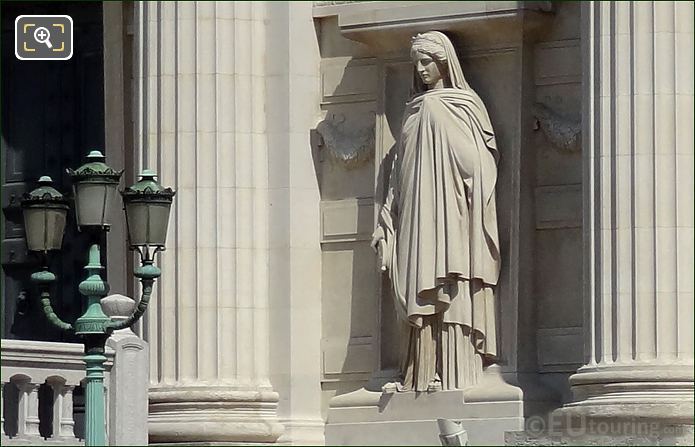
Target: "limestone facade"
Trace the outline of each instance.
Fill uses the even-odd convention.
[[[151,345],[150,440],[154,442],[191,441],[240,441],[304,443],[436,442],[436,416],[463,419],[472,443],[502,443],[505,431],[521,431],[530,417],[547,415],[561,407],[587,415],[662,417],[677,422],[692,421],[692,87],[693,5],[684,3],[551,4],[547,2],[410,2],[402,5],[386,2],[217,2],[185,3],[149,2],[135,9],[136,74],[135,149],[140,164],[158,168],[163,181],[178,190],[167,252],[161,258],[163,278],[145,329]],[[501,154],[497,192],[502,264],[498,310],[500,362],[487,370],[482,388],[422,396],[418,404],[407,395],[384,395],[379,387],[395,377],[400,330],[369,241],[383,193],[384,170],[397,137],[411,68],[407,49],[412,34],[433,29],[445,31],[455,44],[466,76],[488,106]]]
[[[128,176],[146,167],[158,171],[161,183],[176,189],[166,248],[159,260],[162,274],[140,332],[149,345],[149,443],[405,444],[439,445],[437,418],[460,420],[471,444],[557,442],[550,432],[531,441],[527,434],[560,418],[655,422],[662,426],[685,427],[672,442],[692,442],[693,400],[693,31],[695,20],[691,2],[518,2],[514,1],[308,2],[111,2],[105,10],[104,42],[120,56],[105,58],[107,103],[107,144],[123,147],[118,156]],[[500,152],[497,197],[501,266],[497,311],[499,361],[486,369],[477,387],[418,394],[381,388],[398,377],[398,351],[403,333],[393,309],[388,280],[377,268],[378,261],[369,244],[385,191],[384,184],[411,85],[410,37],[429,30],[443,31],[452,40],[466,77],[488,109]],[[127,348],[130,332],[109,342],[115,350]],[[75,424],[57,417],[56,433],[68,433]],[[36,431],[37,421],[24,418],[23,430]],[[601,442],[582,433],[577,442]],[[125,260],[113,276],[125,277]],[[116,364],[110,377],[124,377]]]
[[[162,283],[146,326],[146,337],[152,341],[149,433],[151,441],[275,442],[298,432],[302,440],[322,440],[323,423],[320,417],[318,369],[309,368],[319,363],[320,317],[320,290],[312,279],[320,277],[320,256],[318,234],[318,189],[312,174],[308,129],[315,125],[318,59],[311,38],[311,5],[254,2],[144,3],[138,4],[136,38],[139,46],[137,145],[144,164],[156,166],[163,180],[178,190],[170,230],[169,248],[160,261],[167,280]]]
[[[678,2],[650,3],[587,4],[583,6],[582,18],[586,33],[583,50],[584,198],[585,319],[586,363],[570,380],[576,401],[569,406],[577,412],[614,417],[642,417],[679,423],[692,423],[693,405],[693,265],[693,106],[692,5]]]

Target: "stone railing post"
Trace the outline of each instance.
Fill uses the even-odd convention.
[[[114,332],[107,341],[106,345],[114,350],[114,364],[110,373],[107,395],[108,440],[110,445],[146,445],[148,441],[148,427],[147,422],[148,412],[149,361],[148,344],[134,333],[129,327]],[[114,320],[123,320],[134,311],[135,304],[134,300],[126,296],[116,294],[105,297],[101,301],[104,312]]]

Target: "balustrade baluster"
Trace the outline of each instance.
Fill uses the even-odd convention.
[[[31,445],[50,444],[57,442],[61,444],[82,444],[85,435],[84,418],[84,401],[83,388],[77,385],[84,379],[84,371],[75,368],[75,364],[82,360],[84,350],[83,346],[62,343],[40,342],[21,340],[3,340],[2,353],[2,389],[0,395],[2,402],[1,424],[2,446],[9,442]],[[106,365],[104,381],[108,400],[108,388],[111,384],[109,377],[112,364],[110,360]],[[128,393],[122,393],[115,397],[119,405],[127,406],[126,402],[131,402]],[[65,367],[56,367],[55,359],[67,359]],[[113,352],[110,348],[106,355],[109,360],[113,359]],[[44,441],[45,430],[50,433],[50,437]],[[44,408],[44,398],[51,409]],[[47,384],[52,390],[44,389]],[[107,430],[113,429],[107,426]]]
[[[39,436],[39,407],[38,396],[39,384],[27,382],[17,383],[19,390],[18,433],[18,437],[27,436]]]
[[[54,384],[54,393],[55,399],[54,403],[53,426],[53,437],[74,438],[73,402],[72,397],[75,386],[64,384]]]
[[[76,386],[72,385],[67,385],[64,389],[63,399],[60,436],[64,437],[75,438],[74,427],[75,423],[73,417],[73,392]]]
[[[4,438],[6,434],[5,431],[5,421],[4,416],[5,400],[4,389],[6,382],[2,381],[4,382],[0,382],[0,437]]]

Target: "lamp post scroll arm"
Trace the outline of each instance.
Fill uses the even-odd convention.
[[[110,331],[120,330],[131,326],[140,319],[145,312],[148,306],[150,300],[155,279],[161,275],[160,269],[150,263],[146,263],[135,270],[135,276],[141,279],[142,287],[142,295],[133,314],[125,320],[117,321],[113,321],[107,325],[107,329]]]
[[[46,269],[31,274],[31,280],[38,285],[41,290],[41,303],[43,312],[51,324],[52,324],[62,330],[71,331],[74,329],[72,325],[61,320],[52,308],[49,289],[51,284],[56,281],[56,275]]]
[[[43,291],[41,294],[41,302],[44,313],[49,321],[55,326],[62,330],[69,331],[73,330],[72,324],[62,321],[53,310],[50,300],[50,295],[48,291]]]

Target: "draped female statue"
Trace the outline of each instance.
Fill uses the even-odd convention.
[[[495,286],[499,279],[500,259],[495,194],[498,154],[493,129],[484,104],[466,81],[452,43],[443,33],[432,31],[414,36],[410,53],[414,66],[412,95],[406,106],[384,204],[371,243],[379,252],[383,270],[388,270],[398,316],[409,325],[404,339],[399,390],[432,391],[442,389],[459,389],[476,384],[484,365],[497,355],[495,320]]]

